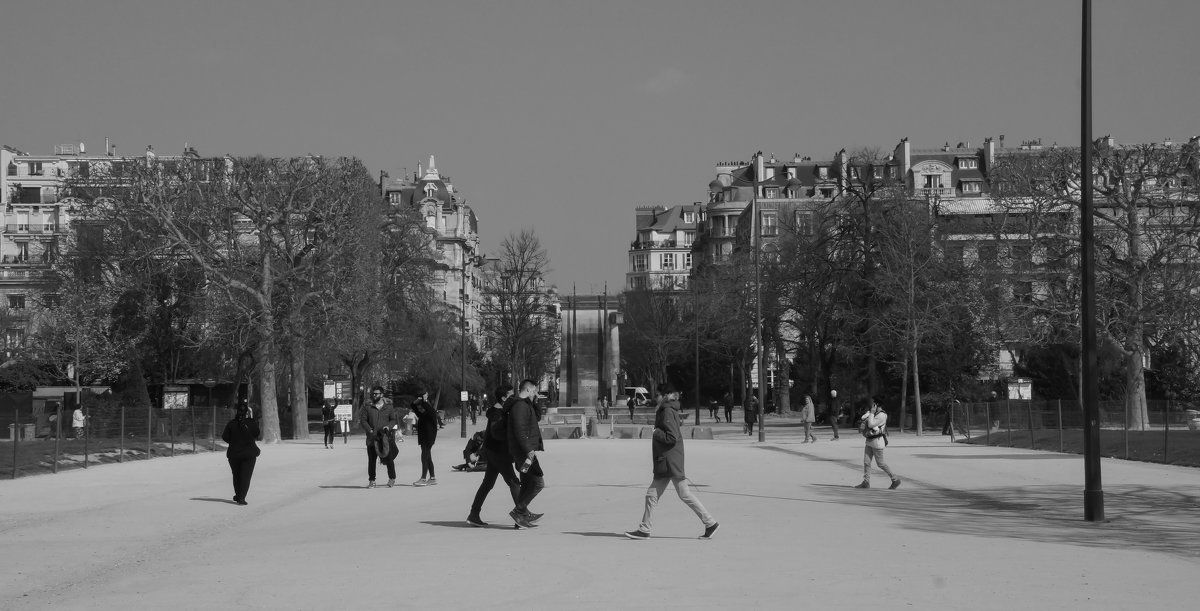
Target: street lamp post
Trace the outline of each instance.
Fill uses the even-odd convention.
[[[758,401],[756,417],[758,424],[758,442],[765,442],[764,419],[765,395],[765,366],[764,359],[765,347],[763,343],[762,323],[761,260],[761,240],[759,222],[759,212],[757,203],[759,183],[759,174],[758,167],[762,154],[760,150],[753,158],[753,190],[751,202],[751,242],[754,248],[755,302],[755,314],[754,327],[756,350],[758,391],[757,395]]]
[[[1085,481],[1084,518],[1088,521],[1104,521],[1103,496],[1099,455],[1098,364],[1096,341],[1095,269],[1093,239],[1093,185],[1091,125],[1092,121],[1091,0],[1083,0],[1081,71],[1081,235],[1081,309],[1082,395],[1084,418],[1084,459]]]

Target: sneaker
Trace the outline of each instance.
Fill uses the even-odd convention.
[[[432,477],[426,480],[426,485],[437,485],[437,479]]]
[[[528,521],[524,514],[520,513],[515,509],[509,513],[510,517],[514,522],[514,528],[519,529],[527,529],[536,527],[536,525]]]
[[[889,485],[889,489],[895,489],[899,487],[902,481],[898,478],[894,478],[896,479],[893,479],[890,486]]]
[[[395,486],[396,481],[393,477],[393,479],[389,479],[386,486],[390,488]]]
[[[623,534],[628,538],[636,540],[642,540],[650,538],[650,533],[647,533],[640,530],[628,531]]]
[[[534,513],[527,510],[524,514],[526,520],[532,524],[536,524],[544,515],[543,513]]]
[[[710,526],[706,527],[704,533],[698,538],[703,539],[712,539],[719,527],[719,523],[715,523]]]
[[[855,487],[855,488],[864,489],[870,488],[870,485],[868,481],[863,481],[863,482],[856,486]]]
[[[239,499],[241,500],[236,501],[237,504],[243,506],[249,505],[248,504],[248,502],[243,499]]]
[[[367,488],[374,488],[376,487],[376,483],[374,481],[370,481],[367,486]]]
[[[486,527],[488,524],[481,519],[478,515],[472,514],[466,519],[467,523],[474,527]]]
[[[417,487],[426,486],[428,485],[428,480],[422,478],[413,483],[412,485]]]

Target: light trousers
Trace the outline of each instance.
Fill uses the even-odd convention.
[[[717,522],[707,511],[696,496],[692,494],[687,478],[676,478],[664,477],[654,479],[647,489],[645,496],[645,505],[643,517],[638,529],[649,534],[652,530],[652,516],[654,509],[669,483],[674,483],[676,491],[680,499],[695,512],[706,528]]]

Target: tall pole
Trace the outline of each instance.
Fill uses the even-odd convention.
[[[1099,455],[1098,365],[1096,343],[1095,267],[1093,241],[1093,182],[1092,159],[1092,72],[1091,57],[1092,33],[1091,23],[1092,11],[1091,0],[1083,0],[1081,83],[1081,170],[1082,174],[1081,221],[1081,263],[1082,371],[1083,383],[1082,394],[1084,418],[1084,468],[1085,472],[1084,517],[1086,521],[1104,521],[1103,496]]]
[[[460,411],[459,415],[460,423],[460,438],[467,438],[466,412],[467,402],[461,393],[466,392],[465,379],[465,357],[466,335],[465,317],[466,301],[466,264],[465,243],[460,247],[462,264],[460,271],[460,398]]]
[[[694,320],[694,352],[695,364],[694,368],[695,382],[694,395],[696,403],[695,416],[695,425],[701,425],[700,384],[699,337],[699,318],[698,295],[696,287],[695,277],[691,278],[692,303]]]
[[[75,373],[76,409],[82,414],[83,407],[81,387],[79,379],[80,371],[80,347],[77,335],[76,337],[75,348]],[[83,419],[84,425],[83,429],[84,441],[84,468],[88,468],[89,458],[89,446],[87,420],[85,415]]]
[[[751,227],[751,240],[754,250],[755,294],[755,333],[758,391],[757,395],[758,401],[756,417],[758,422],[758,442],[765,442],[764,420],[765,392],[765,349],[762,330],[761,253],[759,217],[757,202],[759,183],[759,173],[758,169],[761,151],[754,156],[753,179],[753,191],[751,203],[752,210]]]

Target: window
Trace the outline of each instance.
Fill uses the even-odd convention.
[[[974,169],[978,168],[978,159],[974,158],[959,158],[958,163],[958,167],[961,169]]]
[[[675,270],[675,253],[662,253],[660,256],[660,269],[665,270]]]
[[[5,343],[5,347],[10,349],[23,346],[25,342],[25,330],[21,328],[11,328],[6,329],[4,339]]]
[[[963,194],[981,194],[981,182],[977,181],[963,181],[961,184]]]
[[[693,262],[693,256],[691,252],[685,253],[684,258],[684,269],[691,269]]]
[[[16,163],[10,162],[7,167],[7,176],[17,176],[17,168]]]
[[[693,243],[695,239],[696,231],[686,231],[683,235],[683,245],[689,245]]]
[[[798,210],[794,212],[794,222],[795,232],[797,235],[810,236],[813,234],[813,213],[810,211],[800,211]]]
[[[645,276],[635,276],[630,278],[630,289],[637,290],[642,290],[646,288],[646,280],[647,280]]]
[[[647,260],[648,258],[646,254],[636,254],[632,256],[632,270],[636,272],[643,272],[647,270]]]
[[[683,212],[683,219],[684,223],[688,223],[688,224],[696,222],[695,219],[695,213],[691,212]]]
[[[8,298],[8,307],[11,309],[24,309],[26,306],[25,295],[19,295],[11,294],[7,296]]]
[[[61,296],[53,293],[43,295],[42,299],[44,306],[49,309],[58,308],[61,304]]]
[[[818,168],[818,177],[822,179],[828,179],[828,168],[823,166]]]
[[[777,219],[776,215],[773,213],[764,213],[761,218],[762,230],[761,235],[768,236],[773,236],[778,234]]]
[[[941,181],[942,177],[941,174],[929,174],[923,175],[924,181],[924,189],[941,189]]]
[[[29,217],[28,212],[18,212],[17,217],[17,231],[29,231]]]
[[[41,204],[41,187],[21,187],[20,190],[18,203]]]
[[[15,257],[15,262],[23,263],[29,260],[29,242],[18,242],[16,245],[17,249],[17,253]]]
[[[42,162],[28,162],[29,174],[31,176],[42,176],[44,172],[43,171],[43,166]]]
[[[833,194],[833,188],[821,188],[820,191],[822,197],[827,198],[831,198]]]
[[[779,199],[779,189],[776,187],[767,187],[764,191],[764,195],[766,199]]]

